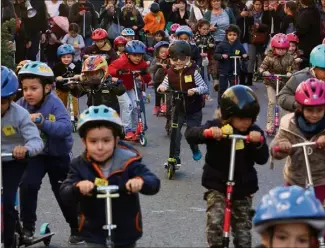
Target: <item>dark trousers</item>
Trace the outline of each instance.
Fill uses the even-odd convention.
[[[70,156],[67,154],[59,157],[40,155],[29,160],[27,167],[22,179],[20,187],[21,218],[24,228],[30,230],[34,230],[37,218],[36,214],[38,194],[43,179],[46,173],[48,174],[52,189],[57,201],[64,216],[71,229],[76,229],[78,226],[78,210],[77,204],[74,206],[69,206],[64,205],[59,195],[61,184],[66,178],[69,169],[70,161]]]
[[[3,192],[2,197],[3,207],[4,235],[4,243],[5,247],[9,247],[12,245],[15,228],[16,223],[18,219],[18,213],[15,207],[16,197],[20,181],[27,165],[27,161],[21,161],[13,160],[15,161],[2,162],[2,168]]]
[[[160,108],[161,104],[161,99],[165,96],[162,94],[157,92],[157,88],[158,88],[160,84],[159,83],[155,83],[154,87],[155,91],[155,106],[159,106]]]
[[[232,74],[225,74],[221,73],[219,79],[219,94],[218,101],[219,103],[222,95],[228,88],[229,87],[233,86],[234,82],[234,75]]]
[[[201,125],[202,119],[202,110],[198,111],[198,112],[191,114],[180,113],[178,118],[178,126],[175,145],[175,157],[180,157],[181,142],[182,136],[181,129],[185,122],[186,122],[187,126],[187,129],[192,127],[199,126]],[[197,152],[199,148],[198,149],[198,145],[194,144],[189,144],[192,151],[193,152]]]
[[[27,59],[29,60],[36,61],[36,55],[38,54],[39,50],[39,45],[41,36],[42,35],[38,32],[31,34],[31,46],[28,50],[27,48]]]

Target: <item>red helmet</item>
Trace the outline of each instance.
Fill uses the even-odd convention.
[[[295,100],[300,104],[306,106],[311,106],[324,105],[325,103],[325,82],[322,81],[314,78],[310,78],[305,81],[302,82],[298,87],[295,94]]]
[[[122,36],[117,36],[119,37],[116,37],[114,41],[114,45],[115,47],[121,45],[125,46],[127,43],[127,42],[126,38]]]
[[[92,32],[92,37],[91,35],[92,40],[96,41],[97,40],[101,40],[106,39],[108,38],[108,34],[107,31],[101,28],[99,28],[97,29]]]
[[[288,35],[287,33],[287,38],[289,42],[292,42],[299,43],[299,39],[297,35],[293,33],[289,33]]]
[[[281,33],[277,33],[279,34],[274,35],[272,39],[271,40],[271,47],[273,48],[288,49],[290,45],[289,42],[289,41],[286,35]]]

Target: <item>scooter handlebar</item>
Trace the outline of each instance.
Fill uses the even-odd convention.
[[[223,135],[223,138],[234,139],[240,139],[244,140],[248,143],[252,142],[251,141],[251,139],[249,135],[243,136],[245,135],[230,134],[232,135]],[[213,138],[213,133],[211,129],[205,129],[203,132],[203,136],[206,138]],[[262,136],[261,135],[259,143],[263,143],[264,141],[264,137]]]
[[[292,148],[295,148],[307,146],[312,146],[317,145],[317,144],[316,140],[315,142],[307,142],[299,143],[292,145]],[[279,147],[281,146],[275,146],[273,147],[272,148],[273,152],[282,152],[281,148]]]
[[[266,79],[284,79],[289,77],[287,75],[277,74],[265,75],[264,76],[262,72],[262,77]]]
[[[13,155],[12,151],[11,153],[1,153],[1,158],[9,157],[14,158],[15,158]],[[28,150],[25,155],[25,158],[29,158],[30,155]]]

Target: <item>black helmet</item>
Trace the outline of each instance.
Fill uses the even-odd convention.
[[[191,56],[191,47],[188,42],[181,40],[176,40],[178,41],[174,41],[169,47],[168,53],[171,58],[175,58],[187,56]]]
[[[229,88],[225,91],[221,97],[220,104],[221,113],[224,120],[227,120],[232,117],[251,118],[255,121],[260,110],[260,108],[257,97],[251,88],[241,85],[237,85]]]
[[[153,13],[158,13],[160,11],[160,7],[158,3],[154,2],[153,2],[150,7],[150,11]]]
[[[226,30],[226,34],[230,32],[234,32],[239,36],[241,32],[240,28],[236,25],[232,24],[230,24]]]

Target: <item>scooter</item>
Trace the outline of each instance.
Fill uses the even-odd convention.
[[[23,246],[27,247],[42,242],[45,246],[49,246],[50,245],[52,236],[56,234],[49,229],[49,223],[43,223],[40,228],[40,235],[42,235],[38,237],[34,237],[34,239],[29,242],[25,242],[24,238],[23,227],[18,215],[18,219],[16,221],[14,237],[12,246],[13,248],[17,248]],[[1,153],[1,158],[9,157],[13,157],[13,153]],[[19,208],[18,197],[18,192],[17,192],[15,204],[15,208],[18,212]],[[1,231],[2,233],[3,231],[3,222],[2,220]],[[1,199],[1,210],[3,210],[2,201]],[[29,155],[27,153],[26,157],[27,159]]]
[[[223,235],[223,248],[229,248],[230,236],[231,217],[232,211],[232,196],[235,183],[234,178],[235,164],[235,160],[236,148],[237,142],[241,142],[246,141],[246,143],[250,143],[250,136],[245,136],[241,135],[233,134],[233,128],[229,125],[225,125],[227,126],[222,127],[223,134],[223,138],[232,139],[231,148],[231,153],[229,171],[227,184],[226,197],[225,201],[226,201],[224,214]],[[212,130],[206,129],[203,133],[204,137],[209,138],[213,138]],[[264,138],[265,137],[261,136],[260,143],[264,143]]]
[[[237,85],[238,83],[238,77],[237,66],[240,59],[242,59],[242,56],[237,56],[238,55],[234,56],[230,56],[229,58],[234,60],[234,73],[233,71],[234,79],[234,85]]]
[[[278,101],[276,101],[274,109],[274,119],[272,131],[266,130],[266,132],[268,135],[269,136],[275,136],[278,130],[280,122],[280,108],[277,102]],[[268,76],[263,76],[263,78],[268,79],[276,79],[276,96],[278,95],[280,87],[280,80],[288,78],[288,76],[287,75],[277,74],[273,74]]]
[[[313,152],[313,148],[310,146],[314,146],[317,145],[317,142],[303,142],[301,143],[294,144],[293,143],[292,148],[302,148],[304,153],[305,162],[307,175],[306,182],[306,190],[308,190],[314,194],[315,195],[314,187],[311,170],[310,167],[309,157]],[[319,248],[325,248],[325,242],[323,237],[319,237],[318,242]],[[281,150],[279,146],[276,146],[272,148],[274,152],[281,152]]]

